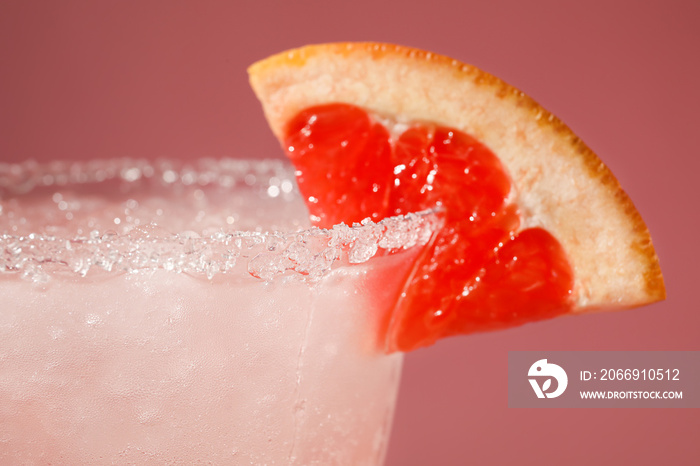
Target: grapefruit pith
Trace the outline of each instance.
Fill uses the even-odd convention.
[[[446,223],[418,264],[401,298],[386,322],[382,337],[386,351],[416,349],[445,336],[501,328],[568,313],[631,307],[663,299],[665,291],[659,265],[644,222],[607,167],[566,126],[518,90],[479,69],[439,55],[394,45],[363,43],[314,45],[276,55],[253,65],[249,71],[252,86],[261,101],[270,126],[298,170],[299,187],[306,199],[314,222],[322,226],[413,211],[440,206]]]

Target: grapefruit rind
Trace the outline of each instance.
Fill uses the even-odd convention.
[[[628,308],[665,299],[665,288],[658,260],[647,228],[639,213],[610,170],[566,125],[522,92],[499,79],[475,67],[444,56],[402,46],[372,43],[336,43],[308,46],[280,53],[256,63],[249,68],[250,83],[262,104],[265,115],[275,136],[283,141],[286,122],[300,111],[311,106],[336,102],[352,104],[397,122],[431,122],[455,128],[471,135],[489,147],[500,159],[512,179],[516,200],[521,209],[524,227],[541,226],[557,238],[564,248],[574,271],[573,312]]]

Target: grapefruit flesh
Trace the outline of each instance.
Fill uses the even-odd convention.
[[[382,339],[388,350],[409,350],[428,345],[443,337],[501,328],[563,314],[571,307],[570,296],[573,285],[572,271],[562,248],[553,236],[541,228],[520,229],[520,217],[516,206],[507,201],[512,185],[497,157],[485,146],[463,132],[442,126],[420,124],[412,125],[393,140],[388,129],[355,105],[328,104],[305,109],[290,120],[284,142],[287,154],[296,167],[299,187],[308,204],[312,219],[318,226],[328,228],[338,223],[358,222],[367,217],[374,219],[439,207],[445,223],[416,266],[404,295],[384,327]]]
[[[299,184],[315,223],[322,226],[371,219],[439,206],[445,223],[414,270],[398,303],[388,316],[380,337],[385,351],[412,350],[451,335],[497,329],[560,315],[629,308],[664,299],[665,285],[648,230],[639,213],[608,168],[568,127],[522,92],[475,67],[441,55],[391,44],[363,43],[340,43],[308,46],[274,55],[249,67],[250,83],[262,104],[268,123],[296,166]]]

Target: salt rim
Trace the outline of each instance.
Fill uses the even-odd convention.
[[[204,186],[215,184],[225,188],[230,188],[242,183],[251,186],[257,183],[260,178],[273,178],[294,180],[294,173],[285,161],[278,159],[243,159],[223,158],[219,159],[203,158],[190,162],[163,159],[153,160],[125,158],[83,160],[81,161],[54,161],[43,163],[30,160],[19,163],[0,163],[0,200],[3,194],[24,194],[37,187],[64,186],[79,184],[96,183],[117,179],[129,183],[148,178],[158,180],[165,185],[180,183],[185,186],[194,185]]]
[[[281,275],[290,275],[314,282],[328,274],[333,266],[362,263],[377,255],[386,255],[428,243],[441,222],[434,209],[388,218],[376,223],[368,218],[351,226],[340,224],[330,229],[313,228],[291,232],[253,232],[247,231],[219,232],[204,238],[192,233],[164,234],[156,229],[138,228],[121,235],[111,231],[102,232],[95,230],[88,235],[69,238],[34,233],[23,236],[0,234],[0,273],[20,274],[22,278],[37,283],[47,283],[53,273],[67,272],[84,277],[92,270],[114,273],[133,273],[152,272],[158,269],[195,275],[203,275],[210,279],[219,274],[233,273],[236,266],[244,265],[248,275],[267,281]],[[165,184],[174,183],[208,185],[212,183],[231,188],[242,181],[251,187],[261,179],[294,179],[291,167],[281,160],[201,159],[192,164],[172,161],[154,161],[126,159],[110,159],[84,162],[68,162],[0,164],[0,196],[27,193],[36,187],[57,186],[98,182],[118,178],[128,183],[144,178],[154,178]],[[245,178],[252,173],[256,179]]]

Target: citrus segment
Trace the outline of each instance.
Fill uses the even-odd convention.
[[[455,266],[439,267],[440,261],[424,261],[425,273],[414,273],[401,313],[395,312],[388,323],[387,348],[405,348],[404,334],[417,345],[429,344],[435,334],[468,331],[473,327],[498,328],[503,322],[522,323],[530,307],[530,319],[540,319],[566,311],[574,313],[627,308],[664,299],[665,289],[657,257],[641,216],[606,165],[561,122],[522,92],[477,68],[443,56],[407,47],[372,43],[340,43],[304,47],[278,54],[253,65],[249,70],[251,84],[261,102],[272,131],[284,145],[302,151],[305,144],[286,140],[293,135],[290,122],[304,111],[323,107],[335,114],[334,104],[356,107],[345,114],[364,121],[358,145],[368,149],[331,158],[318,150],[300,171],[300,187],[317,181],[324,186],[313,198],[331,193],[308,208],[325,223],[336,210],[348,223],[369,212],[380,215],[406,212],[423,203],[445,203],[446,228],[439,232],[430,255],[450,257]],[[423,295],[435,305],[431,317],[419,300],[407,305],[413,292],[429,283],[438,283]],[[442,303],[472,299],[488,305],[459,304],[460,312],[444,313]],[[389,121],[389,167],[384,132],[376,125]],[[437,172],[434,151],[440,152]],[[296,123],[306,128],[305,116]],[[478,277],[480,286],[471,287]],[[522,287],[525,282],[539,285]]]
[[[370,120],[366,112],[349,104],[307,108],[290,120],[284,145],[290,158],[295,164],[297,171],[297,181],[306,200],[312,219],[318,226],[329,228],[341,221],[348,223],[357,222],[369,216],[374,220],[384,218],[389,187],[391,167],[389,135],[385,127]]]
[[[507,327],[564,313],[570,306],[569,297],[573,283],[570,267],[560,246],[552,236],[538,227],[518,232],[520,222],[516,207],[505,201],[511,190],[511,184],[498,159],[490,150],[473,138],[455,129],[433,125],[415,124],[399,135],[393,144],[388,130],[358,107],[345,104],[329,104],[306,109],[291,119],[283,142],[288,155],[295,165],[300,189],[309,202],[312,218],[319,226],[328,227],[338,223],[412,212],[440,206],[445,222],[429,249],[417,263],[408,287],[382,330],[381,341],[387,351],[406,351],[431,344],[441,337]]]

